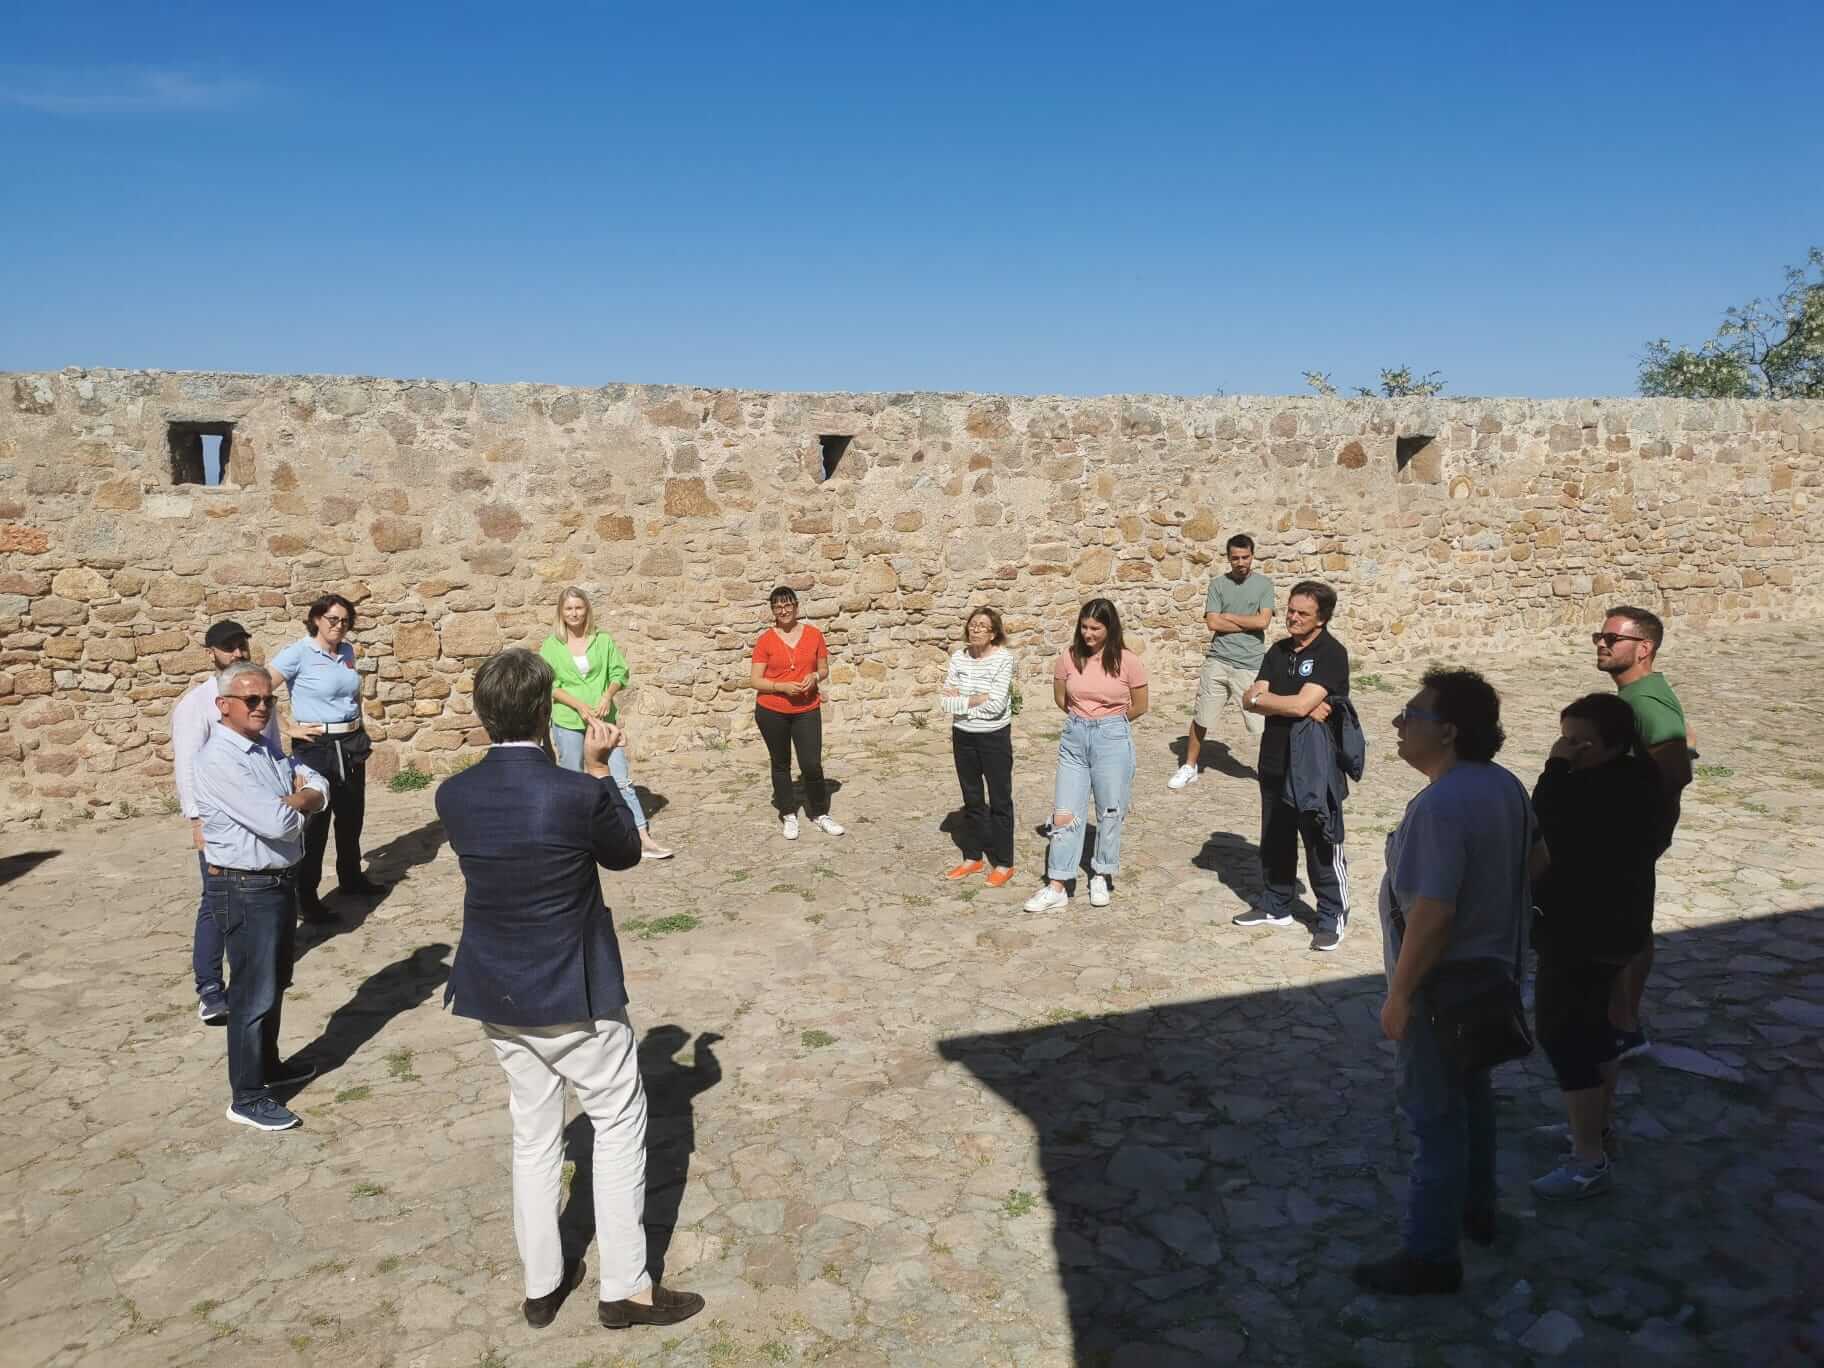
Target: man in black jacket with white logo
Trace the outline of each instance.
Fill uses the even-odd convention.
[[[1285,619],[1288,634],[1266,650],[1256,683],[1244,694],[1243,707],[1266,717],[1257,766],[1262,799],[1261,857],[1265,890],[1258,904],[1233,919],[1239,926],[1292,925],[1299,839],[1304,843],[1307,873],[1316,903],[1317,921],[1311,943],[1313,951],[1334,951],[1341,943],[1348,917],[1348,876],[1339,813],[1333,840],[1315,813],[1301,813],[1288,791],[1293,725],[1304,717],[1327,723],[1331,710],[1328,700],[1349,693],[1348,651],[1327,629],[1336,604],[1336,591],[1326,583],[1306,580],[1294,585],[1288,596]]]

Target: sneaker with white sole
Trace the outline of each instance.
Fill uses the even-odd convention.
[[[1530,1184],[1534,1195],[1547,1200],[1558,1201],[1580,1200],[1608,1191],[1612,1185],[1612,1165],[1606,1158],[1600,1164],[1592,1165],[1582,1163],[1572,1158]]]
[[[283,1131],[299,1126],[301,1119],[288,1109],[269,1097],[262,1097],[251,1103],[230,1105],[226,1113],[228,1120],[265,1131]]]
[[[1088,887],[1088,897],[1091,907],[1105,907],[1109,905],[1111,900],[1111,892],[1108,880],[1103,876],[1098,874],[1091,877]]]
[[[786,814],[782,820],[782,833],[785,840],[798,840],[800,832],[797,814]]]
[[[1616,1060],[1624,1060],[1645,1054],[1651,1051],[1652,1045],[1643,1028],[1637,1028],[1632,1031],[1617,1029],[1615,1033]]]
[[[200,1021],[207,1025],[216,1026],[226,1025],[229,1019],[229,1009],[225,995],[219,991],[212,991],[199,996],[197,1013]]]
[[[1257,907],[1253,907],[1232,918],[1232,924],[1240,927],[1269,926],[1287,926],[1294,924],[1294,918],[1288,914],[1276,914]]]
[[[1313,934],[1310,947],[1314,952],[1333,952],[1340,948],[1343,938],[1343,928],[1341,924],[1334,928],[1318,928]]]
[[[1046,884],[1023,905],[1023,911],[1030,913],[1043,913],[1059,910],[1068,904],[1068,896],[1062,889],[1054,889],[1050,884]]]
[[[1187,786],[1198,782],[1200,778],[1199,770],[1194,765],[1186,764],[1180,766],[1174,773],[1168,781],[1168,788],[1172,790],[1181,790]]]
[[[841,836],[845,834],[845,829],[830,816],[825,814],[813,818],[812,823],[827,835],[834,836]]]

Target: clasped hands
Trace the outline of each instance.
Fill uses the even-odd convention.
[[[621,727],[592,716],[587,719],[584,741],[585,766],[596,767],[606,766],[612,752],[623,743],[624,733]]]

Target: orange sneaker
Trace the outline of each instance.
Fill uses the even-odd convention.
[[[964,861],[946,872],[945,877],[950,880],[960,880],[979,872],[985,868],[985,861],[980,859]]]
[[[991,870],[986,877],[985,882],[989,887],[998,888],[1003,886],[1012,880],[1016,871],[1012,866]]]

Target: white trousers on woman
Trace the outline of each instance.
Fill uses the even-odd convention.
[[[559,1236],[565,1081],[573,1086],[594,1130],[592,1182],[602,1301],[631,1298],[650,1285],[644,1227],[646,1102],[640,1077],[634,1033],[624,1010],[592,1022],[537,1028],[482,1025],[509,1080],[513,1136],[512,1165],[515,1234],[529,1299],[555,1292],[563,1278],[563,1254]]]

